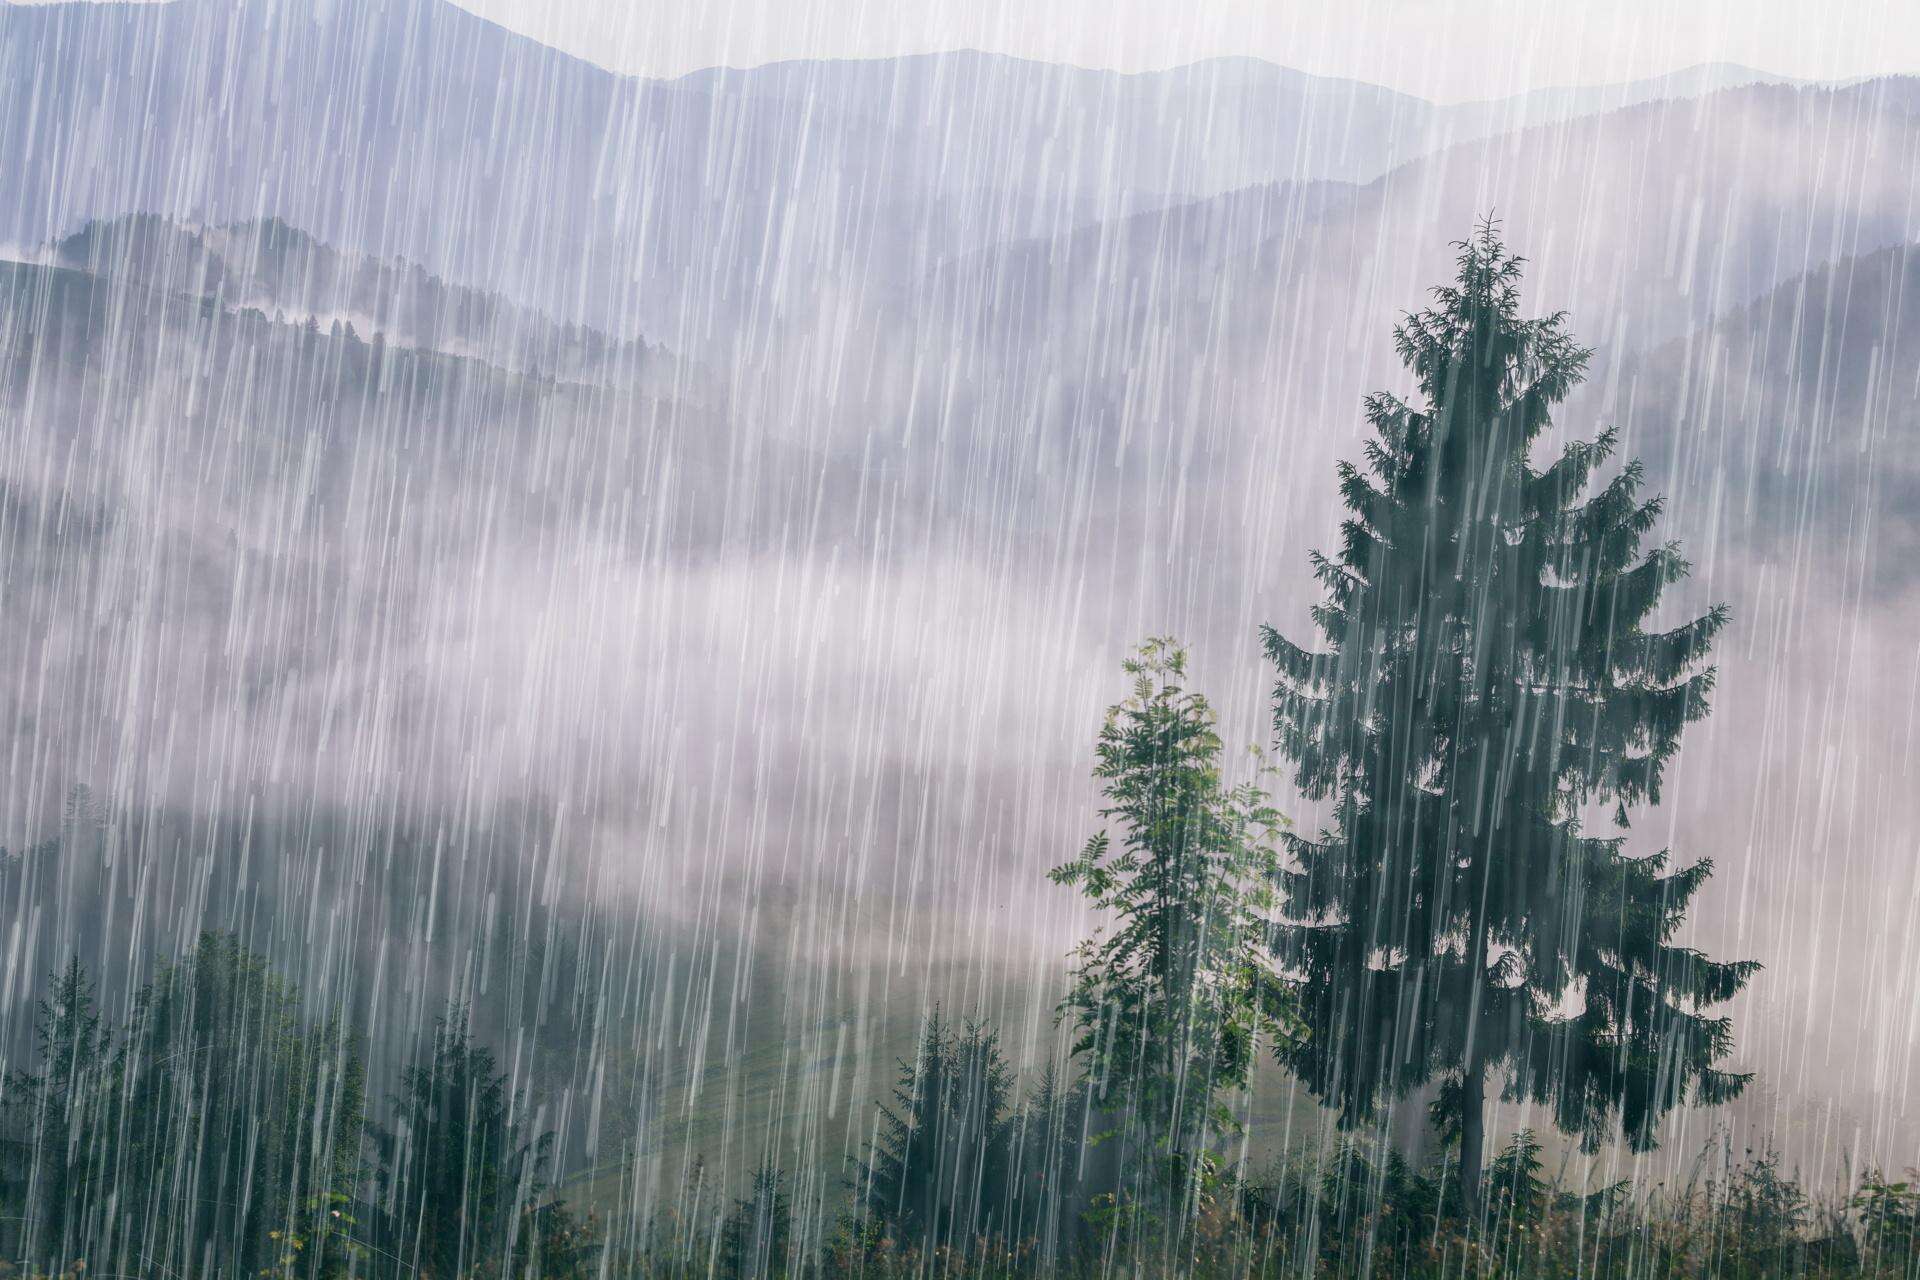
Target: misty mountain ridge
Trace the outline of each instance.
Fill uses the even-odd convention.
[[[697,354],[720,346],[749,358],[770,325],[815,322],[823,283],[864,292],[885,281],[920,278],[946,258],[1261,184],[1323,180],[1365,182],[1438,147],[1586,107],[1584,98],[1442,107],[1386,89],[1233,57],[1140,74],[1089,71],[972,52],[702,71],[660,82],[623,77],[518,36],[442,1],[175,0],[159,5],[69,3],[0,9],[0,158],[17,177],[12,200],[0,194],[0,242],[39,244],[74,233],[85,220],[148,211],[193,224],[224,225],[277,217],[349,253],[416,264],[447,281],[494,292],[563,320]],[[1607,103],[1662,91],[1655,80],[1619,91]],[[251,125],[236,134],[207,113],[211,105]],[[26,197],[35,190],[60,190],[57,204]]]
[[[1493,212],[1527,253],[1543,306],[1582,316],[1626,314],[1633,322],[1595,339],[1604,356],[1625,344],[1648,348],[1678,336],[1818,265],[1920,236],[1908,198],[1920,81],[1891,77],[1836,89],[1756,82],[1695,99],[1655,98],[1600,114],[1453,144],[1359,186],[1267,185],[1080,227],[1063,236],[1008,243],[942,266],[943,290],[1020,302],[981,321],[1021,335],[1008,346],[1022,360],[1037,332],[1069,350],[1058,367],[1083,368],[1082,345],[1114,365],[1140,346],[1218,325],[1221,343],[1242,347],[1248,360],[1282,348],[1294,326],[1335,331],[1381,351],[1397,307],[1379,295],[1413,299],[1451,258],[1450,235],[1428,233],[1433,226],[1466,227]],[[1652,184],[1643,176],[1652,163],[1672,165],[1676,181]],[[1763,157],[1773,161],[1762,179],[1739,182]]]
[[[503,370],[588,384],[625,385],[659,373],[664,354],[641,339],[617,340],[584,325],[559,323],[535,311],[472,288],[451,285],[410,263],[389,263],[335,249],[276,218],[226,226],[190,227],[147,213],[90,223],[45,250],[45,261],[158,290],[211,299],[230,309],[251,308],[273,317],[328,328],[341,324],[364,340],[476,358]]]

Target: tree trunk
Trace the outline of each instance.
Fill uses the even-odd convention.
[[[1480,899],[1475,905],[1468,956],[1472,985],[1469,999],[1462,1087],[1462,1131],[1461,1184],[1463,1203],[1470,1223],[1477,1226],[1481,1202],[1482,1163],[1485,1145],[1485,1058],[1481,1034],[1482,997],[1486,974],[1488,869],[1482,869]]]
[[[1476,1225],[1480,1209],[1485,1141],[1485,1069],[1475,1049],[1469,1049],[1469,1062],[1464,1073],[1462,1096],[1462,1146],[1460,1172],[1463,1202],[1470,1222]]]

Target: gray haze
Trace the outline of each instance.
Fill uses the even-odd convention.
[[[876,1084],[858,1053],[937,997],[1000,1011],[1028,1060],[1048,1054],[1059,958],[1088,923],[1042,876],[1096,826],[1090,747],[1128,648],[1152,633],[1184,636],[1236,740],[1266,737],[1258,622],[1306,633],[1309,550],[1336,537],[1334,462],[1359,454],[1365,391],[1404,388],[1390,326],[1448,274],[1453,241],[1491,211],[1529,260],[1529,309],[1564,309],[1597,358],[1561,436],[1618,425],[1697,570],[1681,604],[1731,603],[1716,703],[1636,839],[1717,864],[1691,926],[1701,946],[1767,966],[1730,1012],[1763,1087],[1742,1111],[1812,1167],[1862,1153],[1896,1167],[1920,1155],[1915,754],[1920,612],[1920,80],[1801,85],[1726,66],[1607,88],[1453,105],[1238,57],[1131,75],[970,52],[624,79],[431,0],[176,4],[0,9],[0,528],[6,844],[17,851],[72,827],[70,787],[91,787],[97,860],[16,872],[2,1010],[23,1009],[47,958],[78,947],[125,975],[207,923],[235,926],[354,1000],[405,999],[417,1023],[453,988],[517,969],[503,955],[569,930],[570,999],[614,1011],[575,1073],[584,1150],[639,1143],[712,1072],[757,1117],[730,1140],[827,1155]],[[728,1050],[785,1036],[803,1047],[758,1076]],[[542,984],[496,1018],[503,1033],[557,1016]],[[605,1102],[622,1071],[644,1077],[641,1101]]]

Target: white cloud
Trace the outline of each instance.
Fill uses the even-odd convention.
[[[1920,11],[1895,0],[1847,0],[1817,7],[1800,0],[1625,0],[1589,6],[1514,0],[1208,0],[1175,8],[1161,0],[938,0],[805,0],[720,0],[698,4],[626,4],[611,0],[460,0],[465,8],[579,55],[636,74],[672,75],[711,65],[751,65],[790,58],[867,57],[970,47],[1086,66],[1142,71],[1215,56],[1251,56],[1317,73],[1361,79],[1444,100],[1469,100],[1561,84],[1598,84],[1652,76],[1704,62],[1733,62],[1784,75],[1817,79],[1920,70]]]

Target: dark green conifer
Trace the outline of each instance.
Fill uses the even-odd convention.
[[[1006,1230],[1010,1188],[1010,1147],[1014,1129],[1007,1110],[1014,1080],[999,1047],[997,1033],[974,1021],[957,1028],[943,1022],[937,1010],[927,1019],[914,1061],[901,1063],[892,1106],[881,1106],[879,1132],[859,1175],[858,1195],[869,1214],[890,1229],[901,1243],[927,1247],[959,1245]]]
[[[554,1135],[529,1130],[527,1098],[515,1092],[490,1051],[472,1037],[465,1008],[456,1006],[438,1026],[428,1055],[404,1073],[395,1129],[375,1134],[383,1153],[385,1192],[400,1256],[422,1276],[459,1277],[524,1249],[533,1217],[549,1197],[546,1175]]]
[[[77,956],[57,977],[36,1011],[35,1035],[40,1071],[13,1073],[8,1082],[8,1108],[15,1113],[10,1139],[10,1198],[29,1228],[23,1241],[27,1256],[61,1265],[83,1255],[106,1190],[103,1165],[109,1158],[111,1035],[98,1011],[93,985]]]
[[[110,1170],[105,1171],[118,1217],[95,1232],[97,1242],[137,1248],[160,1265],[185,1274],[202,1265],[255,1276],[285,1264],[294,1239],[308,1259],[337,1259],[333,1210],[357,1188],[363,1111],[363,1071],[356,1046],[335,1022],[309,1028],[296,991],[233,935],[210,931],[180,960],[166,965],[138,998],[115,1061]],[[107,1260],[131,1269],[137,1256]]]
[[[1641,467],[1632,461],[1589,491],[1616,438],[1569,444],[1541,469],[1530,460],[1553,409],[1581,379],[1590,354],[1569,337],[1563,316],[1520,318],[1520,267],[1490,223],[1458,248],[1458,278],[1395,330],[1397,350],[1419,389],[1416,404],[1383,393],[1368,398],[1367,470],[1343,463],[1338,476],[1348,515],[1337,554],[1312,559],[1326,596],[1313,615],[1327,647],[1314,652],[1266,629],[1266,652],[1279,669],[1273,727],[1305,795],[1333,802],[1328,831],[1288,842],[1296,864],[1284,878],[1287,962],[1304,980],[1309,1036],[1289,1044],[1290,1061],[1312,1090],[1354,1124],[1372,1119],[1381,1103],[1436,1078],[1463,1138],[1463,1193],[1477,1201],[1488,1089],[1549,1104],[1560,1127],[1592,1145],[1618,1131],[1639,1148],[1652,1143],[1660,1117],[1688,1096],[1709,1104],[1734,1097],[1746,1079],[1716,1066],[1732,1045],[1729,1022],[1704,1011],[1737,992],[1757,966],[1715,962],[1673,940],[1712,864],[1627,855],[1622,834],[1587,835],[1582,812],[1609,806],[1624,830],[1629,806],[1655,803],[1684,726],[1705,716],[1714,673],[1702,664],[1728,613],[1719,606],[1669,629],[1650,629],[1664,590],[1688,572],[1674,545],[1641,546],[1659,523],[1660,500],[1640,497]]]
[[[731,1280],[766,1280],[788,1274],[793,1240],[793,1215],[784,1172],[768,1160],[755,1172],[747,1196],[736,1201],[723,1226],[720,1253],[720,1272]]]

